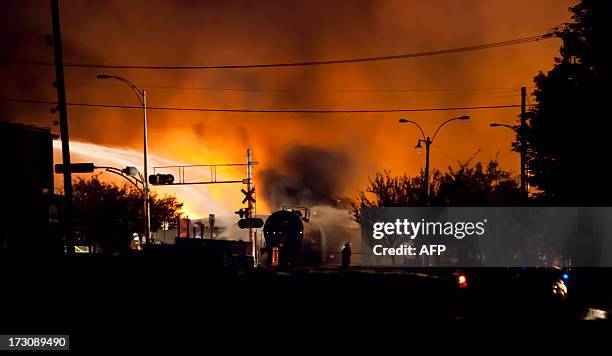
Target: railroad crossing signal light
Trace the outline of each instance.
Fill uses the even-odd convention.
[[[264,224],[264,223],[263,219],[259,218],[247,218],[245,219],[240,219],[238,222],[238,227],[242,229],[255,228],[262,228]]]
[[[235,211],[235,214],[239,215],[241,219],[249,216],[249,208],[242,208],[237,211]]]
[[[149,183],[153,185],[170,185],[174,183],[174,176],[171,174],[156,174],[154,175],[150,175],[149,178]]]
[[[74,163],[70,164],[70,172],[73,173],[89,173],[93,172],[95,168],[94,163]],[[64,164],[56,164],[55,167],[55,173],[64,173],[65,168]]]

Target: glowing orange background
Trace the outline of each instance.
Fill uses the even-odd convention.
[[[211,2],[189,1],[62,1],[61,11],[66,61],[156,65],[239,64],[329,59],[383,55],[450,48],[506,40],[543,33],[570,18],[567,8],[576,2],[563,0],[479,1],[433,1],[233,1]],[[149,89],[149,105],[217,108],[346,109],[409,108],[520,104],[519,86],[531,86],[534,74],[551,67],[560,44],[557,39],[543,42],[450,55],[373,63],[273,69],[176,71],[106,70],[108,74],[121,75]],[[345,152],[351,163],[341,195],[353,195],[366,185],[368,177],[383,169],[414,175],[423,167],[424,157],[414,150],[418,131],[413,127],[396,124],[401,116],[420,122],[429,134],[445,119],[467,113],[473,120],[451,124],[441,132],[432,148],[432,168],[443,168],[472,156],[480,149],[477,160],[499,158],[504,168],[517,171],[518,155],[510,151],[511,131],[487,127],[491,121],[513,124],[519,109],[389,114],[352,114],[328,115],[218,113],[150,111],[150,153],[187,163],[243,162],[247,146],[252,148],[260,169],[271,167],[283,170],[277,163],[287,147],[299,143]],[[69,108],[70,134],[75,140],[141,149],[141,113],[137,110]],[[52,49],[44,46],[43,36],[50,31],[48,2],[28,1],[15,5],[7,24],[11,38],[22,39],[13,47],[17,57],[52,60]],[[97,69],[66,69],[68,101],[136,105],[136,97],[117,82],[95,80]],[[52,67],[2,67],[5,84],[1,96],[54,99]],[[49,126],[55,118],[45,105],[3,104],[4,115],[10,120]],[[336,92],[332,90],[391,89],[434,89],[477,88],[516,88],[512,91]],[[154,86],[269,89],[289,89],[285,91],[215,91],[162,89]],[[226,199],[241,199],[236,185],[229,197],[221,187],[215,194]]]

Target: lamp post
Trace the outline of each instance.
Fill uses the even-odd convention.
[[[434,134],[432,138],[425,135],[424,131],[421,127],[417,122],[401,118],[398,123],[409,123],[413,124],[417,126],[421,133],[422,138],[419,138],[416,146],[414,147],[418,150],[422,149],[421,143],[425,143],[426,154],[425,169],[425,188],[426,204],[429,205],[430,203],[430,185],[429,181],[430,161],[430,145],[434,142],[435,138],[442,127],[450,122],[457,120],[469,120],[470,116],[460,116],[448,120],[439,125]]]
[[[144,177],[143,182],[144,194],[144,243],[147,244],[150,242],[150,206],[148,180],[148,145],[147,122],[147,98],[145,89],[140,90],[137,86],[127,79],[119,76],[104,74],[100,74],[96,76],[99,79],[113,79],[121,81],[129,87],[136,95],[143,108],[144,145],[143,149],[144,153],[144,161],[143,168]]]
[[[520,186],[522,199],[527,200],[528,198],[528,191],[526,183],[526,171],[527,167],[526,162],[526,145],[523,139],[521,135],[520,150]],[[518,135],[521,127],[522,126],[496,123],[492,123],[488,126],[493,127],[504,127],[510,129]]]
[[[492,123],[488,126],[493,127],[505,127],[510,129],[514,131],[518,130],[516,129],[518,128],[512,125],[505,124],[493,123]]]

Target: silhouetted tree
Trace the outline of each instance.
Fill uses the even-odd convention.
[[[479,162],[472,166],[469,161],[458,164],[459,168],[455,170],[450,167],[446,174],[434,169],[432,176],[430,206],[510,206],[517,205],[520,201],[520,189],[517,182],[510,173],[501,169],[497,161],[491,161],[485,166]],[[391,177],[389,170],[376,174],[365,191],[360,192],[356,200],[351,202],[353,218],[360,223],[363,209],[374,207],[417,207],[426,205],[426,198],[423,194],[424,174],[423,170],[418,177],[409,177],[405,174],[398,177]]]
[[[561,58],[555,58],[555,66],[547,74],[540,72],[534,79],[536,88],[533,94],[535,105],[528,113],[528,127],[524,132],[520,132],[514,145],[518,151],[521,136],[526,140],[528,156],[529,184],[540,191],[539,199],[560,204],[604,204],[612,201],[612,187],[609,183],[612,168],[609,162],[612,149],[610,142],[610,131],[605,127],[610,116],[608,104],[610,93],[610,67],[612,63],[610,48],[612,9],[612,1],[585,0],[571,9],[574,22],[556,31],[556,35],[564,41],[560,50]]]
[[[512,177],[510,173],[502,170],[497,161],[491,161],[485,166],[479,162],[472,166],[469,161],[460,163],[458,169],[449,168],[447,172],[443,173],[438,170],[434,170],[432,176],[430,202],[430,207],[463,206],[511,206],[518,205],[521,200],[521,192],[517,181]],[[382,173],[378,173],[370,183],[366,190],[361,192],[356,200],[351,202],[353,219],[360,223],[368,217],[364,213],[365,209],[377,207],[414,207],[425,206],[427,202],[424,192],[424,171],[417,177],[409,177],[405,174],[399,177],[391,177],[389,170]],[[467,257],[470,252],[479,255],[479,248],[477,242],[470,240],[461,246],[460,256]],[[396,247],[400,244],[406,242],[406,237],[396,235],[385,238],[382,243],[387,247]],[[433,217],[441,213],[440,209],[429,209],[428,213]],[[415,247],[419,249],[423,241],[417,239]],[[432,244],[440,241],[432,238]],[[395,265],[396,257],[390,257]],[[435,262],[439,264],[439,256]],[[523,244],[522,240],[516,244]],[[455,242],[451,241],[447,245]]]
[[[134,233],[142,235],[144,230],[143,219],[143,197],[141,192],[127,183],[121,186],[99,180],[96,175],[89,179],[79,178],[74,185],[74,205],[80,238],[85,242],[98,245],[106,252],[113,253],[120,253],[128,249]],[[151,232],[159,229],[162,223],[175,217],[183,205],[173,196],[159,196],[152,191],[151,196]]]
[[[517,205],[520,200],[520,190],[516,180],[512,177],[510,173],[501,169],[497,161],[489,161],[485,167],[480,161],[472,166],[468,163],[460,164],[459,169],[454,170],[449,166],[449,172],[442,174],[438,171],[434,182],[434,190],[431,201],[431,206],[500,206]]]

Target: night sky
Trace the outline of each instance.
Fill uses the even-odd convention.
[[[60,1],[65,62],[125,64],[125,65],[229,65],[364,57],[444,49],[494,42],[542,34],[571,18],[567,9],[576,2],[563,0],[515,1]],[[316,187],[327,184],[321,191],[307,195],[312,203],[324,202],[330,196],[352,196],[365,187],[369,176],[389,168],[393,173],[414,175],[424,166],[424,156],[413,149],[418,135],[416,127],[397,125],[402,116],[419,122],[429,134],[445,119],[467,114],[472,121],[449,124],[438,136],[432,150],[432,168],[445,168],[459,160],[466,161],[480,149],[476,160],[490,160],[498,155],[503,168],[517,172],[518,154],[510,151],[512,131],[489,128],[491,121],[514,124],[519,108],[497,110],[418,112],[419,113],[327,114],[172,112],[171,111],[150,111],[150,139],[151,154],[186,163],[223,163],[244,161],[244,152],[249,146],[259,163],[255,184],[270,188],[263,207],[274,208],[277,203],[270,194],[271,186],[262,184],[262,177],[276,177],[283,184]],[[551,68],[560,44],[558,39],[507,47],[440,56],[345,65],[269,69],[189,70],[190,71],[100,70],[100,69],[66,68],[67,97],[69,102],[138,105],[135,96],[118,82],[96,80],[96,75],[103,72],[128,78],[149,91],[149,106],[217,108],[219,109],[388,109],[520,104],[520,86],[533,87],[532,77]],[[52,47],[45,46],[44,36],[52,31],[48,0],[2,1],[0,36],[3,48],[2,59],[53,61]],[[138,110],[69,107],[70,138],[102,145],[141,149],[141,113]],[[53,66],[2,65],[0,97],[55,100]],[[0,116],[4,120],[51,127],[57,117],[49,112],[50,105],[0,102]]]

